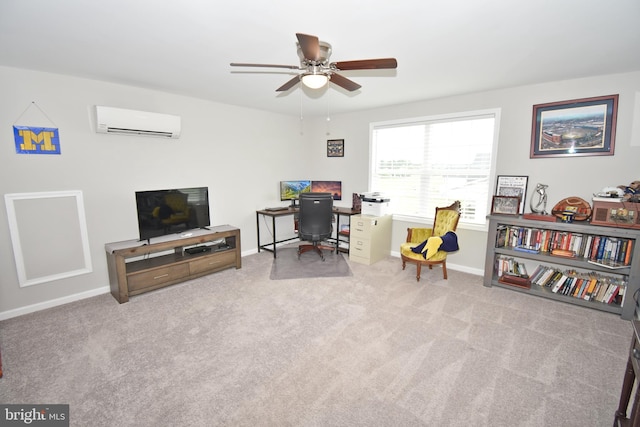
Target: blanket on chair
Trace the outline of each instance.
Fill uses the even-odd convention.
[[[422,253],[425,259],[430,259],[440,250],[448,252],[453,252],[459,250],[457,236],[452,230],[441,236],[433,236],[416,246],[410,249],[415,253]]]

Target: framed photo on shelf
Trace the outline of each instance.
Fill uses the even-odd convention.
[[[519,215],[520,203],[520,198],[511,196],[493,196],[493,198],[491,210],[491,214],[514,215]]]
[[[614,155],[614,151],[617,115],[618,95],[612,95],[533,105],[533,112],[530,158],[577,156]]]
[[[524,213],[524,207],[526,196],[528,180],[528,176],[521,176],[499,175],[497,178],[496,195],[501,196],[519,197],[520,199],[519,213]]]
[[[344,157],[344,139],[336,139],[334,140],[327,140],[327,157]]]

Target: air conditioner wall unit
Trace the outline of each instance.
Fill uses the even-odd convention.
[[[141,111],[109,107],[101,106],[96,106],[96,133],[103,133],[137,135],[177,139],[180,135],[181,129],[181,117],[173,115]]]

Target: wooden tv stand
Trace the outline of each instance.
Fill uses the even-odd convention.
[[[231,267],[241,268],[240,229],[227,225],[221,225],[207,229],[193,230],[173,236],[164,236],[151,239],[151,243],[135,240],[105,244],[110,282],[111,293],[119,303],[125,303],[132,296],[206,275]],[[190,254],[184,250],[195,247],[205,249],[201,252]]]

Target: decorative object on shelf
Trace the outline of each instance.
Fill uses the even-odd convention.
[[[520,197],[504,196],[493,196],[491,211],[491,214],[515,215],[519,215],[520,201]]]
[[[546,210],[547,197],[546,190],[549,186],[545,184],[538,183],[535,190],[537,196],[537,200],[534,205],[534,195],[530,200],[530,208],[532,212],[523,214],[524,219],[544,221],[551,222],[556,222],[557,218],[554,216],[547,213]]]
[[[355,211],[360,212],[362,207],[362,199],[359,193],[352,193],[352,210]]]
[[[640,229],[640,203],[636,203],[624,200],[620,198],[611,198],[593,197],[593,213],[590,222],[590,224],[614,227]]]
[[[533,196],[530,202],[530,207],[532,212],[535,213],[545,215],[547,214],[546,210],[547,198],[546,190],[549,186],[545,184],[538,183],[535,190],[537,195],[538,199],[534,207],[534,201]]]
[[[612,95],[533,105],[532,132],[530,158],[576,156],[613,155],[614,149],[617,115],[618,95]]]
[[[520,197],[519,213],[524,213],[524,207],[526,196],[528,176],[515,176],[499,175],[497,179],[496,191],[496,195],[501,196],[511,196]]]
[[[344,139],[336,139],[334,140],[327,140],[327,157],[344,157]]]
[[[636,180],[632,182],[627,186],[618,186],[618,189],[622,190],[623,192],[622,198],[626,201],[639,202],[640,200],[640,180]]]
[[[625,186],[619,186],[617,187],[605,187],[600,191],[598,193],[594,193],[594,197],[605,198],[619,199],[623,197],[624,193],[623,188],[624,190]]]
[[[572,223],[576,214],[577,214],[578,210],[579,209],[575,206],[567,206],[563,212],[561,218],[562,222],[568,223]]]
[[[587,220],[591,217],[592,211],[590,204],[586,201],[578,197],[568,197],[557,203],[552,210],[552,214],[561,219],[566,222],[581,221]],[[568,216],[571,216],[571,221],[565,221]]]

